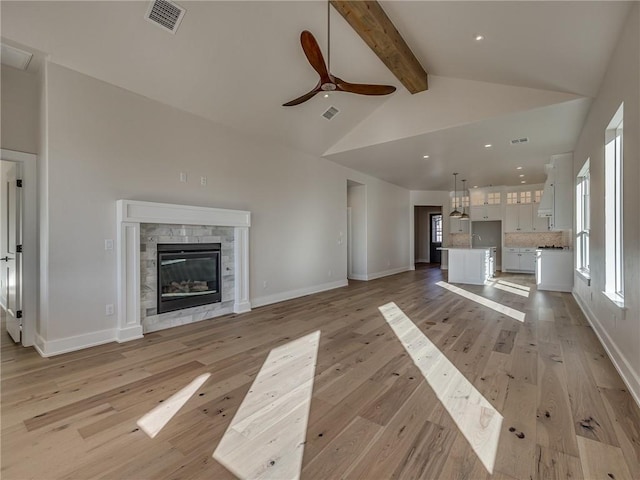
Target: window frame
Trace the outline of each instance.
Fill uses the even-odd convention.
[[[588,158],[582,167],[576,178],[576,271],[590,284],[590,219],[591,215],[590,196],[591,183],[590,174],[590,158]]]
[[[624,287],[623,198],[624,130],[624,102],[613,116],[605,132],[605,156],[604,160],[605,180],[604,210],[605,216],[605,289],[604,294],[618,307],[624,308]]]

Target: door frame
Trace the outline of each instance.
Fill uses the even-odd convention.
[[[32,346],[35,340],[38,308],[38,260],[37,241],[38,233],[37,202],[37,156],[32,154],[4,149],[0,149],[0,159],[21,164],[21,170],[23,183],[22,192],[22,237],[23,241],[22,274],[22,346]]]
[[[442,264],[442,256],[440,251],[438,263],[433,260],[432,255],[433,244],[438,242],[433,242],[433,217],[437,215],[438,216],[442,217],[441,221],[442,225],[442,235],[444,241],[444,216],[441,211],[439,212],[428,212],[429,224],[429,228],[428,230],[429,234],[429,238],[428,242],[429,246],[429,263],[433,263]],[[443,241],[440,242],[440,247],[442,247]]]

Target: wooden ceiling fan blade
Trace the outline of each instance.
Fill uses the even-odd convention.
[[[298,105],[305,102],[310,99],[320,91],[321,91],[320,84],[318,84],[314,89],[307,93],[299,97],[284,104],[282,105],[285,106],[293,106]]]
[[[396,91],[396,87],[388,85],[359,84],[348,83],[336,77],[335,77],[337,90],[352,93],[364,95],[387,95]]]
[[[309,62],[314,69],[321,77],[321,83],[325,83],[330,82],[330,76],[320,48],[314,36],[308,31],[306,30],[301,33],[300,41],[304,52]]]

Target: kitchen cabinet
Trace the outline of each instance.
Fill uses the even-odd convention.
[[[531,273],[535,273],[536,257],[535,248],[513,248],[509,247],[504,249],[503,254],[503,258],[502,271],[510,271]]]
[[[532,231],[535,232],[545,232],[549,231],[549,221],[548,217],[539,217],[538,212],[539,204],[533,204]]]
[[[471,220],[476,221],[502,220],[502,192],[498,191],[491,191],[476,189],[471,191],[470,200],[471,201],[470,214]]]
[[[462,220],[458,218],[453,218],[449,217],[450,227],[450,234],[464,233],[468,234],[470,231],[470,220]]]
[[[491,257],[491,248],[448,248],[448,281],[451,283],[460,283],[482,285],[486,283],[487,279],[493,276]]]
[[[479,205],[470,207],[470,216],[471,220],[476,221],[502,220],[502,216],[501,205]]]
[[[510,233],[516,233],[533,232],[533,205],[529,203],[530,204],[515,204],[506,206],[505,215],[505,232]]]
[[[573,265],[573,252],[569,250],[541,249],[536,252],[537,261],[536,276],[536,282],[538,290],[545,290],[567,292],[571,292],[573,287],[574,272]]]

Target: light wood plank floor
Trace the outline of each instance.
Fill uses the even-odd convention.
[[[139,340],[123,344],[110,344],[47,359],[40,358],[33,349],[13,346],[3,328],[1,376],[1,475],[2,479],[225,479],[235,477],[211,457],[271,350],[320,329],[321,333],[301,474],[302,479],[362,478],[367,479],[552,479],[556,478],[620,480],[640,478],[640,412],[570,294],[536,292],[531,275],[502,275],[500,279],[532,288],[528,297],[491,286],[457,286],[527,314],[523,323],[435,285],[446,278],[438,268],[428,267],[370,282],[351,282],[351,286],[234,315],[150,334]],[[393,301],[504,418],[493,472],[490,476],[377,308]],[[136,421],[198,376],[210,372],[209,379],[152,440],[138,427]]]

